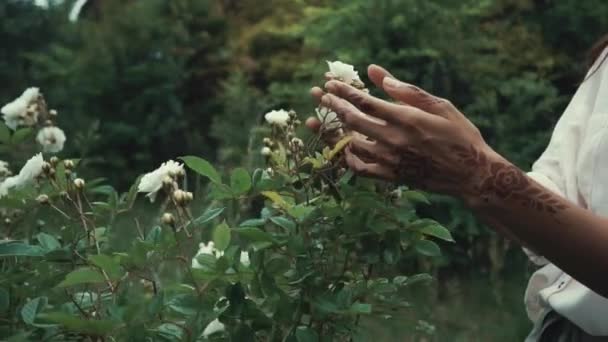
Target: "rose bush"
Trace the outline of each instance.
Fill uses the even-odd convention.
[[[418,218],[415,204],[426,201],[423,193],[359,177],[344,168],[342,150],[349,142],[348,135],[333,146],[325,146],[320,136],[341,126],[335,114],[321,107],[315,110],[324,124],[319,134],[305,142],[296,134],[300,122],[295,111],[276,110],[265,115],[271,133],[259,148],[268,166],[250,171],[239,167],[224,174],[203,158],[188,155],[165,163],[139,178],[127,193],[120,194],[101,179],[79,179],[78,161],[48,155],[60,151],[67,137],[54,126],[57,111],[47,111],[44,99],[36,88],[36,96],[21,96],[16,103],[2,109],[6,123],[0,125],[0,142],[6,150],[33,144],[32,127],[42,127],[37,139],[43,151],[27,161],[17,176],[11,176],[10,163],[0,162],[0,206],[3,222],[0,245],[0,335],[10,340],[52,341],[192,341],[215,340],[240,341],[351,341],[362,336],[361,317],[388,318],[409,305],[401,290],[414,282],[429,279],[425,274],[407,275],[395,274],[394,265],[403,258],[420,255],[435,256],[440,252],[432,238],[452,241],[450,232],[432,220]],[[336,78],[364,87],[353,67],[339,61],[329,65]],[[195,195],[190,190],[199,177],[208,185]],[[138,200],[138,193],[144,194],[150,201]]]

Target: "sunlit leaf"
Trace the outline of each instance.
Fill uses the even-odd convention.
[[[215,183],[221,183],[221,176],[213,166],[213,165],[204,159],[194,156],[185,156],[179,158],[184,161],[187,166],[194,171],[199,174],[206,177],[210,180]]]

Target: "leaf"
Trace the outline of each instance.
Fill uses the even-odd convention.
[[[119,322],[107,320],[100,320],[92,319],[88,320],[84,319],[64,313],[58,312],[54,313],[41,314],[40,318],[62,325],[68,330],[79,333],[100,336],[107,335],[120,324]]]
[[[282,216],[278,216],[280,217],[271,217],[270,220],[275,224],[291,232],[295,231],[296,225],[294,222],[287,218]]]
[[[264,231],[258,228],[250,227],[241,228],[235,229],[235,232],[243,239],[249,242],[275,242],[271,235]]]
[[[98,255],[90,255],[88,258],[91,263],[105,271],[109,278],[113,280],[117,280],[121,278],[124,273],[121,269],[120,264],[118,260],[107,255],[100,254]]]
[[[21,312],[21,316],[24,322],[29,325],[34,325],[36,317],[41,310],[47,305],[48,301],[48,297],[38,297],[28,302],[22,307]]]
[[[449,242],[454,242],[454,240],[452,236],[450,231],[446,228],[439,224],[432,224],[427,226],[426,226],[420,230],[420,232],[426,235],[432,236]]]
[[[354,313],[361,314],[371,314],[372,312],[372,305],[370,304],[369,304],[357,302],[354,302],[350,308],[350,311]]]
[[[24,128],[16,130],[12,136],[11,141],[12,144],[19,144],[28,139],[33,132],[34,131],[30,128]]]
[[[0,143],[1,143],[5,144],[9,142],[10,138],[10,131],[9,129],[4,122],[0,122]]]
[[[234,197],[234,195],[232,192],[231,188],[226,185],[218,183],[212,183],[211,186],[211,190],[209,194],[209,197],[214,200],[219,200],[230,199]]]
[[[264,226],[266,222],[266,220],[264,219],[250,219],[245,221],[244,221],[238,226],[243,227],[255,227]]]
[[[262,191],[261,194],[272,201],[273,203],[277,205],[281,208],[285,210],[289,210],[289,204],[283,198],[279,193],[272,191]]]
[[[200,216],[194,220],[194,224],[199,225],[201,225],[211,221],[220,215],[225,209],[225,208],[221,207],[223,208],[214,208],[208,209]]]
[[[154,330],[164,339],[171,341],[178,341],[182,340],[183,329],[175,324],[171,323],[163,323]]]
[[[5,288],[0,288],[0,313],[2,313],[9,309],[10,305],[10,296],[8,292]]]
[[[417,252],[423,255],[432,257],[441,255],[441,253],[440,249],[438,245],[432,241],[428,240],[420,240],[415,243],[414,247]]]
[[[418,191],[414,191],[408,190],[410,191],[404,191],[402,194],[403,198],[406,198],[408,201],[416,203],[423,203],[429,205],[430,203],[429,201],[424,194]]]
[[[215,246],[218,250],[223,251],[227,248],[230,242],[231,238],[231,230],[227,224],[224,222],[219,225],[214,229],[213,236],[213,241]]]
[[[103,276],[99,271],[89,267],[83,267],[75,270],[66,275],[65,279],[56,286],[61,287],[65,287],[82,284],[89,283],[98,283],[106,281]]]
[[[221,183],[221,177],[217,171],[213,166],[213,165],[204,159],[194,156],[184,156],[179,159],[183,160],[188,167],[197,173],[208,178],[211,181],[215,183]]]
[[[45,233],[40,233],[37,235],[37,239],[41,247],[45,249],[47,251],[52,251],[61,248],[61,245],[59,241],[53,236],[49,234]]]
[[[304,326],[301,326],[296,329],[295,335],[296,335],[297,342],[315,342],[319,341],[319,338],[316,332],[312,329],[308,327]]]
[[[252,184],[251,178],[247,170],[241,168],[237,168],[232,171],[230,179],[231,188],[234,193],[238,195],[244,194],[248,192],[251,188]]]
[[[353,138],[352,136],[346,136],[337,142],[333,148],[329,153],[327,157],[327,159],[331,161],[336,155],[344,149]]]
[[[39,257],[44,255],[45,251],[39,246],[35,246],[20,242],[9,241],[7,242],[0,242],[0,257],[15,256],[20,256]]]

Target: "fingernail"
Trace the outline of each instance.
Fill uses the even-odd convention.
[[[326,82],[325,86],[326,90],[330,91],[331,92],[335,91],[336,87],[335,83],[333,81],[330,81]]]
[[[391,88],[397,88],[401,86],[401,83],[395,79],[387,76],[383,80],[383,85],[388,87]]]
[[[321,102],[322,104],[327,106],[331,104],[331,100],[328,94],[326,94],[321,97]]]

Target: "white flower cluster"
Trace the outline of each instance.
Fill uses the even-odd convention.
[[[58,127],[52,125],[52,119],[57,115],[57,111],[51,110],[47,112],[45,103],[39,89],[35,87],[30,87],[24,91],[22,95],[4,106],[0,110],[3,116],[6,126],[15,131],[20,126],[25,126],[29,127],[38,125],[39,122],[43,122],[47,125],[51,124],[51,126],[43,127],[38,133],[35,140],[42,146],[43,152],[50,153],[57,153],[63,150],[66,139],[65,133]]]
[[[209,241],[207,244],[203,243],[199,243],[199,250],[192,260],[192,268],[199,269],[204,268],[197,260],[198,255],[211,255],[216,258],[220,258],[225,253],[216,249],[213,241]],[[242,251],[240,255],[240,263],[246,267],[250,267],[250,260],[248,252]]]
[[[13,188],[17,188],[22,187],[35,181],[35,179],[41,175],[43,171],[44,160],[41,153],[39,153],[28,160],[17,175],[6,178],[0,185],[0,198],[7,195],[8,191]],[[7,163],[2,162],[3,171],[11,172],[7,167]]]
[[[25,90],[22,95],[17,98],[13,101],[7,104],[0,109],[6,124],[10,129],[14,130],[19,126],[34,126],[38,121],[38,116],[39,112],[38,107],[38,99],[40,95],[39,88],[32,87]]]
[[[163,183],[167,177],[171,177],[179,174],[185,172],[182,164],[179,163],[172,160],[169,160],[161,165],[160,167],[155,170],[144,175],[141,179],[138,185],[138,192],[148,193],[146,195],[150,200],[150,202],[154,202],[158,191],[163,187]]]

